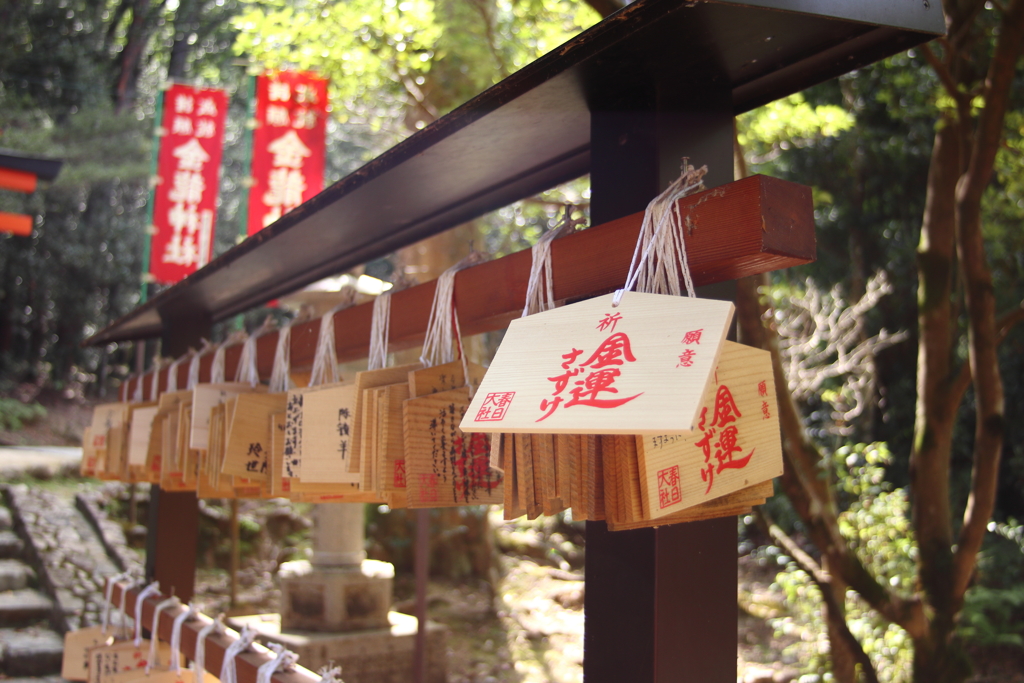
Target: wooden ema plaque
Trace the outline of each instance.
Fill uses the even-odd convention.
[[[460,361],[409,372],[409,390],[412,397],[403,403],[403,411],[405,454],[404,462],[396,461],[406,484],[406,499],[409,507],[443,507],[484,504],[500,504],[504,498],[502,473],[490,468],[490,439],[484,434],[463,432],[459,426],[469,406],[469,389],[465,372]],[[485,371],[481,366],[468,362],[470,384],[477,386]]]
[[[349,463],[353,456],[353,434],[356,415],[356,386],[353,382],[319,387],[304,392],[300,416],[301,424],[301,461],[299,477],[304,483],[357,484],[360,480],[359,472],[349,472]]]
[[[226,446],[220,473],[262,481],[269,481],[269,456],[271,448],[271,426],[270,419],[272,415],[285,412],[287,393],[260,393],[240,394],[234,402],[234,407],[227,433]]]
[[[189,448],[203,450],[208,448],[209,420],[211,408],[216,405],[225,401],[231,397],[243,393],[266,391],[266,387],[261,385],[254,387],[247,384],[234,382],[235,383],[199,384],[193,390],[190,439]]]
[[[636,443],[644,518],[659,518],[770,480],[782,474],[783,465],[776,397],[771,360],[769,352],[726,341],[718,365],[712,376],[695,431],[689,433],[636,436]]]
[[[482,432],[572,434],[660,434],[685,432],[694,429],[705,390],[735,309],[730,302],[684,297],[626,292],[616,308],[611,294],[512,321],[490,367],[461,424],[462,430]]]

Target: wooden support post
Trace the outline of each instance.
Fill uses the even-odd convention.
[[[148,526],[146,549],[146,575],[149,580],[158,580],[164,593],[173,592],[185,603],[194,595],[196,562],[198,550],[199,512],[196,492],[165,492],[154,484],[150,490]],[[163,356],[179,357],[188,351],[189,346],[198,347],[203,336],[210,335],[210,320],[192,315],[184,317],[166,326],[166,332],[161,344]]]
[[[669,683],[732,683],[736,677],[737,629],[737,525],[733,517],[651,529],[609,532],[604,521],[588,522],[585,608],[584,675],[585,683]],[[592,220],[597,225],[640,210],[678,176],[681,157],[687,156],[695,166],[709,165],[706,186],[713,187],[732,181],[733,115],[729,87],[708,74],[704,82],[695,82],[696,75],[656,71],[647,82],[639,73],[634,91],[592,104]],[[711,291],[701,291],[699,295],[721,297],[721,287]]]

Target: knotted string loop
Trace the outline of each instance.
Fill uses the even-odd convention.
[[[101,630],[103,634],[106,634],[109,628],[111,610],[114,585],[124,580],[129,580],[132,572],[128,571],[123,573],[108,577],[105,589],[105,598],[101,624]],[[126,585],[121,592],[127,591]]]
[[[236,663],[235,658],[244,651],[249,648],[255,639],[257,632],[246,625],[239,635],[238,639],[234,642],[226,649],[222,666],[219,677],[221,683],[237,683]]]
[[[197,635],[196,643],[193,662],[193,672],[196,679],[195,683],[204,683],[206,671],[205,666],[205,642],[208,636],[214,632],[221,634],[225,632],[225,628],[223,622],[224,614],[222,613],[212,622],[201,629]]]
[[[289,378],[290,370],[290,344],[291,324],[285,326],[278,331],[278,337],[269,385],[269,391],[273,393],[280,393],[288,390],[290,382]]]
[[[344,683],[339,677],[342,671],[342,667],[338,666],[325,666],[320,669],[319,673],[321,677],[319,683]]]
[[[368,370],[382,369],[386,366],[388,349],[391,303],[391,291],[378,295],[373,304],[371,324],[368,364]]]
[[[201,358],[207,354],[214,345],[206,339],[202,339],[203,347],[199,351],[192,354],[188,370],[186,389],[192,391],[199,382],[199,378]]]
[[[426,367],[450,363],[455,359],[455,342],[460,336],[459,324],[454,299],[454,283],[457,272],[485,261],[487,256],[475,251],[451,267],[438,277],[430,315],[424,340],[420,362]]]
[[[152,401],[157,400],[159,388],[159,376],[163,364],[163,360],[158,354],[153,361],[153,366],[148,396],[148,400]]]
[[[267,647],[275,653],[275,657],[259,666],[257,672],[256,683],[271,683],[272,675],[279,671],[286,671],[295,665],[299,659],[298,655],[288,650],[278,643],[268,643]]]
[[[179,599],[175,595],[159,603],[154,610],[151,632],[150,648],[145,669],[147,676],[154,667],[158,665],[159,661],[159,656],[157,645],[159,640],[158,635],[159,620],[162,612],[169,608],[178,608],[181,604]]]
[[[260,328],[252,333],[243,344],[235,375],[235,382],[248,384],[253,387],[259,386],[260,382],[257,364],[257,340],[275,328],[273,318],[268,316]]]
[[[531,249],[532,262],[527,288],[526,300],[522,315],[525,316],[555,308],[556,304],[554,296],[553,283],[553,275],[550,250],[552,241],[575,231],[577,225],[583,221],[571,219],[572,205],[566,204],[562,219],[556,226],[540,237],[537,243]]]
[[[319,334],[314,356],[314,362],[309,383],[310,387],[331,383],[336,383],[340,380],[337,371],[337,360],[335,342],[334,314],[347,305],[343,305],[332,309],[321,318]]]
[[[684,282],[687,295],[694,298],[695,293],[688,263],[683,235],[684,221],[677,204],[679,199],[704,189],[703,178],[707,171],[706,165],[696,170],[684,157],[681,175],[663,192],[652,200],[647,207],[625,285],[613,296],[613,306],[618,306],[624,293],[636,287],[637,291],[678,296],[682,294],[679,286],[680,276]]]
[[[181,633],[184,622],[193,618],[199,613],[194,603],[190,603],[187,609],[183,611],[175,617],[172,627],[172,631],[170,643],[171,652],[169,670],[176,673],[181,672]]]
[[[151,595],[159,593],[159,581],[154,581],[143,589],[138,595],[136,599],[135,610],[134,625],[135,629],[134,634],[134,646],[137,648],[141,647],[142,639],[142,610],[145,599]]]

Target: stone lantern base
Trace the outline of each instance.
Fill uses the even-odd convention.
[[[258,639],[262,644],[277,643],[299,655],[299,664],[315,672],[322,667],[334,664],[342,667],[341,678],[347,683],[408,683],[413,680],[413,655],[418,621],[415,617],[391,611],[387,628],[345,633],[328,633],[304,631],[282,631],[279,614],[266,614],[232,618],[228,620],[232,628],[240,629],[245,625],[258,631]],[[433,622],[427,622],[427,683],[447,683],[446,661],[447,627]]]
[[[389,627],[388,613],[391,604],[394,569],[391,564],[373,560],[363,560],[359,565],[330,567],[318,566],[304,560],[283,563],[279,572],[281,592],[281,628],[286,631],[346,632],[371,629],[385,629]]]

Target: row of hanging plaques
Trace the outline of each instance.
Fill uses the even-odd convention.
[[[396,508],[502,503],[502,473],[489,467],[490,438],[483,434],[463,434],[458,425],[469,405],[469,392],[462,363],[456,362],[425,368],[417,364],[356,373],[353,381],[274,393],[243,383],[200,384],[191,390],[164,393],[155,401],[98,405],[84,443],[82,474],[108,479],[159,484],[166,491],[196,491],[201,498],[284,497],[306,502],[380,502]],[[470,363],[470,382],[479,383],[484,369]]]
[[[686,263],[681,240],[673,240],[672,212],[658,209],[657,199],[648,210],[627,289],[635,285],[644,292],[624,291],[557,308],[551,290],[549,240],[567,231],[553,230],[535,249],[525,317],[512,321],[489,369],[453,359],[459,332],[452,297],[455,267],[439,279],[421,364],[361,371],[350,381],[272,392],[256,381],[204,384],[163,394],[156,401],[108,404],[97,407],[83,459],[84,474],[156,483],[169,490],[195,490],[200,497],[284,497],[307,502],[380,502],[395,508],[504,504],[506,519],[572,510],[573,519],[606,520],[613,531],[743,513],[772,495],[772,479],[783,471],[772,363],[768,352],[724,341],[735,311],[731,303],[684,296],[657,283],[689,281],[688,272],[659,272]],[[331,314],[323,319],[317,353],[321,376],[334,350]],[[375,304],[374,327],[386,351],[387,319]],[[253,343],[248,363],[255,369]]]

